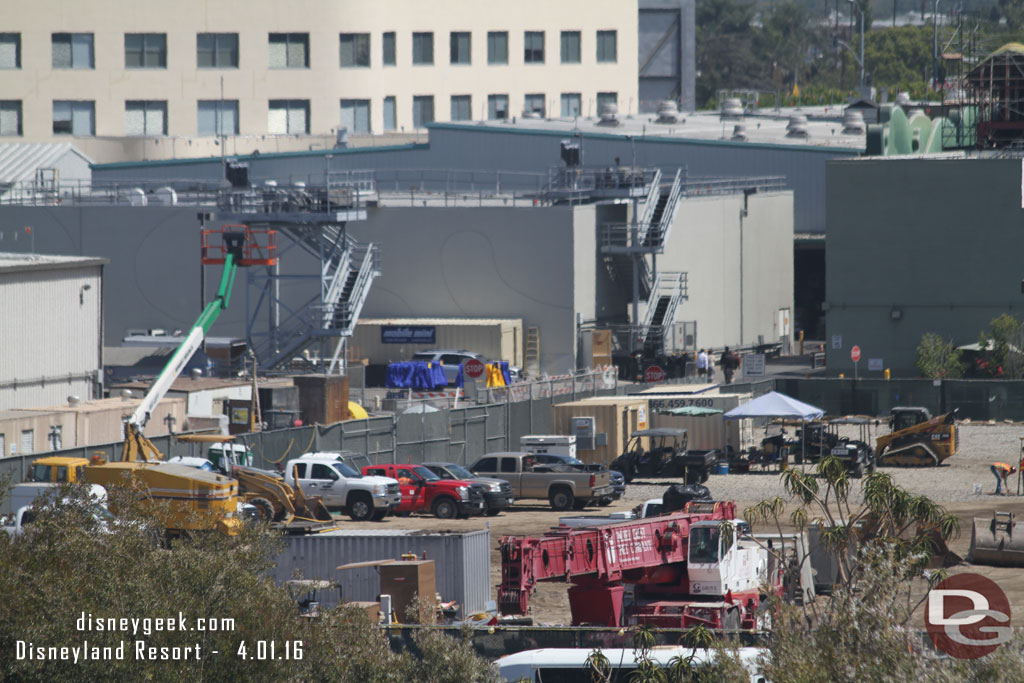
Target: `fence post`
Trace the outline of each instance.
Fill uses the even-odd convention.
[[[505,450],[510,451],[510,391],[508,387],[506,387],[505,394],[505,426],[504,430],[505,442]]]

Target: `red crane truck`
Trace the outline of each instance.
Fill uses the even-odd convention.
[[[499,608],[505,614],[526,614],[530,595],[539,581],[563,581],[573,583],[568,592],[573,625],[599,625],[614,626],[642,624],[658,627],[687,628],[698,625],[729,631],[740,629],[765,629],[771,623],[762,588],[781,594],[783,576],[774,556],[750,538],[748,524],[736,518],[734,502],[690,502],[683,512],[586,528],[555,527],[542,537],[505,537],[501,539],[502,582],[499,588]],[[625,583],[633,586],[631,604],[624,610]]]

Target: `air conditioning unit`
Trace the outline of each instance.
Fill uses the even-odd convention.
[[[585,451],[595,450],[597,445],[596,440],[596,418],[591,416],[575,417],[571,418],[571,430],[576,439],[576,450]]]

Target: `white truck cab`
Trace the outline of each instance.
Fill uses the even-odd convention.
[[[718,521],[708,521],[696,522],[690,526],[687,569],[691,593],[703,595],[725,595],[730,592],[756,591],[760,585],[768,582],[768,551],[744,535],[747,525],[741,520],[730,520],[733,524],[731,536],[722,533],[722,523]]]
[[[325,506],[329,508],[342,508],[355,521],[383,519],[390,511],[395,510],[401,502],[401,493],[398,481],[392,478],[377,476],[365,476],[345,461],[345,453],[337,452],[307,453],[288,462],[285,468],[285,482],[295,487],[297,478],[304,494],[321,497]]]

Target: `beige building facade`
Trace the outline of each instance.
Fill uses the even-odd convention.
[[[333,140],[341,127],[354,135],[422,130],[431,121],[502,119],[529,115],[545,117],[598,116],[603,103],[616,103],[622,115],[638,110],[637,3],[612,0],[527,0],[511,5],[473,0],[359,2],[315,0],[182,0],[172,3],[138,3],[131,0],[100,0],[86,3],[41,0],[0,5],[0,137],[37,141],[70,140],[87,152],[121,138],[152,138],[154,157],[173,140],[179,156],[195,156],[197,151],[214,151],[213,141],[224,135],[240,151],[236,138],[265,141],[278,137],[320,136]]]

